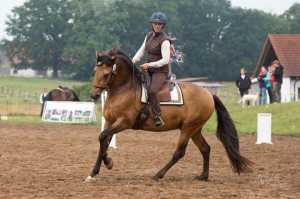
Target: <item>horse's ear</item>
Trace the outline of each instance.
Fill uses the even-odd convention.
[[[119,52],[119,48],[115,47],[114,46],[110,52],[113,56],[114,55],[118,53]]]
[[[102,63],[99,59],[99,58],[102,54],[101,51],[97,51],[96,49],[96,65],[101,65]]]
[[[96,58],[102,56],[104,54],[100,51],[96,50]]]

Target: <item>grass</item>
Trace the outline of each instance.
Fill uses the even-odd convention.
[[[48,91],[58,87],[59,85],[66,86],[71,88],[74,86],[81,85],[82,82],[63,80],[56,79],[58,80],[39,78],[33,78],[11,77],[4,77],[6,76],[0,78],[0,115],[13,115],[13,116],[17,115],[22,116],[20,115],[29,116],[38,116],[40,112],[40,107],[39,100],[40,94],[44,92],[44,88]]]
[[[33,102],[37,102],[39,101],[39,97],[42,92],[44,92],[44,88],[45,89],[49,91],[53,89],[58,87],[60,85],[71,87],[82,84],[82,82],[73,81],[65,80],[61,80],[57,79],[57,80],[42,78],[34,78],[12,77],[7,77],[5,76],[0,78],[0,103],[12,103],[28,101]]]
[[[300,123],[297,122],[300,121],[300,102],[295,103],[275,104],[263,106],[259,106],[247,108],[242,108],[238,105],[234,106],[226,106],[232,118],[235,123],[239,133],[256,133],[257,125],[257,113],[272,113],[272,133],[276,134],[285,135],[300,135]],[[214,115],[208,122],[204,130],[210,132],[215,132],[216,128],[216,116]]]
[[[300,135],[300,123],[296,122],[300,120],[300,102],[296,102],[277,104],[272,104],[263,106],[259,106],[244,108],[242,108],[240,104],[237,103],[240,99],[238,91],[233,82],[223,82],[224,86],[217,94],[225,105],[232,118],[236,125],[237,129],[239,133],[245,133],[252,134],[256,133],[257,129],[257,113],[272,113],[272,133],[280,135]],[[204,127],[204,132],[215,132],[217,124],[216,123],[216,115],[214,114],[213,116]]]
[[[265,106],[259,106],[246,108],[242,108],[237,102],[239,99],[239,94],[233,82],[226,82],[221,90],[217,94],[226,106],[236,125],[239,133],[256,133],[257,115],[259,113],[272,113],[272,133],[283,135],[300,135],[300,116],[300,102],[267,105]],[[0,122],[19,123],[42,123],[40,117],[38,117],[40,109],[40,105],[38,101],[38,98],[34,100],[25,100],[17,96],[9,97],[4,97],[0,95],[0,115],[9,115],[9,119],[5,121],[0,121]],[[44,88],[52,89],[57,87],[59,85],[63,85],[71,87],[75,85],[79,85],[83,82],[68,81],[34,78],[4,77],[0,77],[0,86],[6,86],[13,89],[31,93],[41,93]],[[204,131],[207,132],[216,132],[216,116],[214,115],[205,126]],[[100,118],[101,113],[97,112],[97,116]]]

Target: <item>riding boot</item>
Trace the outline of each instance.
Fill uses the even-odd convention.
[[[150,93],[149,97],[149,101],[154,117],[155,126],[158,127],[164,126],[165,122],[163,120],[161,116],[161,112],[160,108],[159,101],[157,98],[157,94],[155,93]]]

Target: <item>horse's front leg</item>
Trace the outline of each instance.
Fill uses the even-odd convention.
[[[113,135],[119,132],[128,128],[129,128],[128,123],[126,123],[124,118],[119,118],[109,127],[100,133],[99,138],[100,145],[96,162],[90,174],[86,179],[87,182],[92,181],[96,178],[93,178],[99,173],[102,161],[103,161],[107,168],[110,169],[111,169],[113,164],[112,159],[107,156],[107,153],[108,147]]]

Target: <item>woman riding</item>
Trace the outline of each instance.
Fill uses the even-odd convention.
[[[158,97],[158,92],[168,78],[169,71],[170,49],[170,40],[167,34],[163,30],[166,25],[167,18],[165,14],[161,12],[154,12],[150,18],[149,22],[151,23],[152,31],[147,34],[142,45],[135,55],[132,60],[133,63],[136,63],[140,61],[146,50],[147,54],[147,62],[139,66],[149,74],[150,78],[149,101],[154,117],[156,127],[157,126],[163,126],[164,122],[161,117],[160,103]]]

